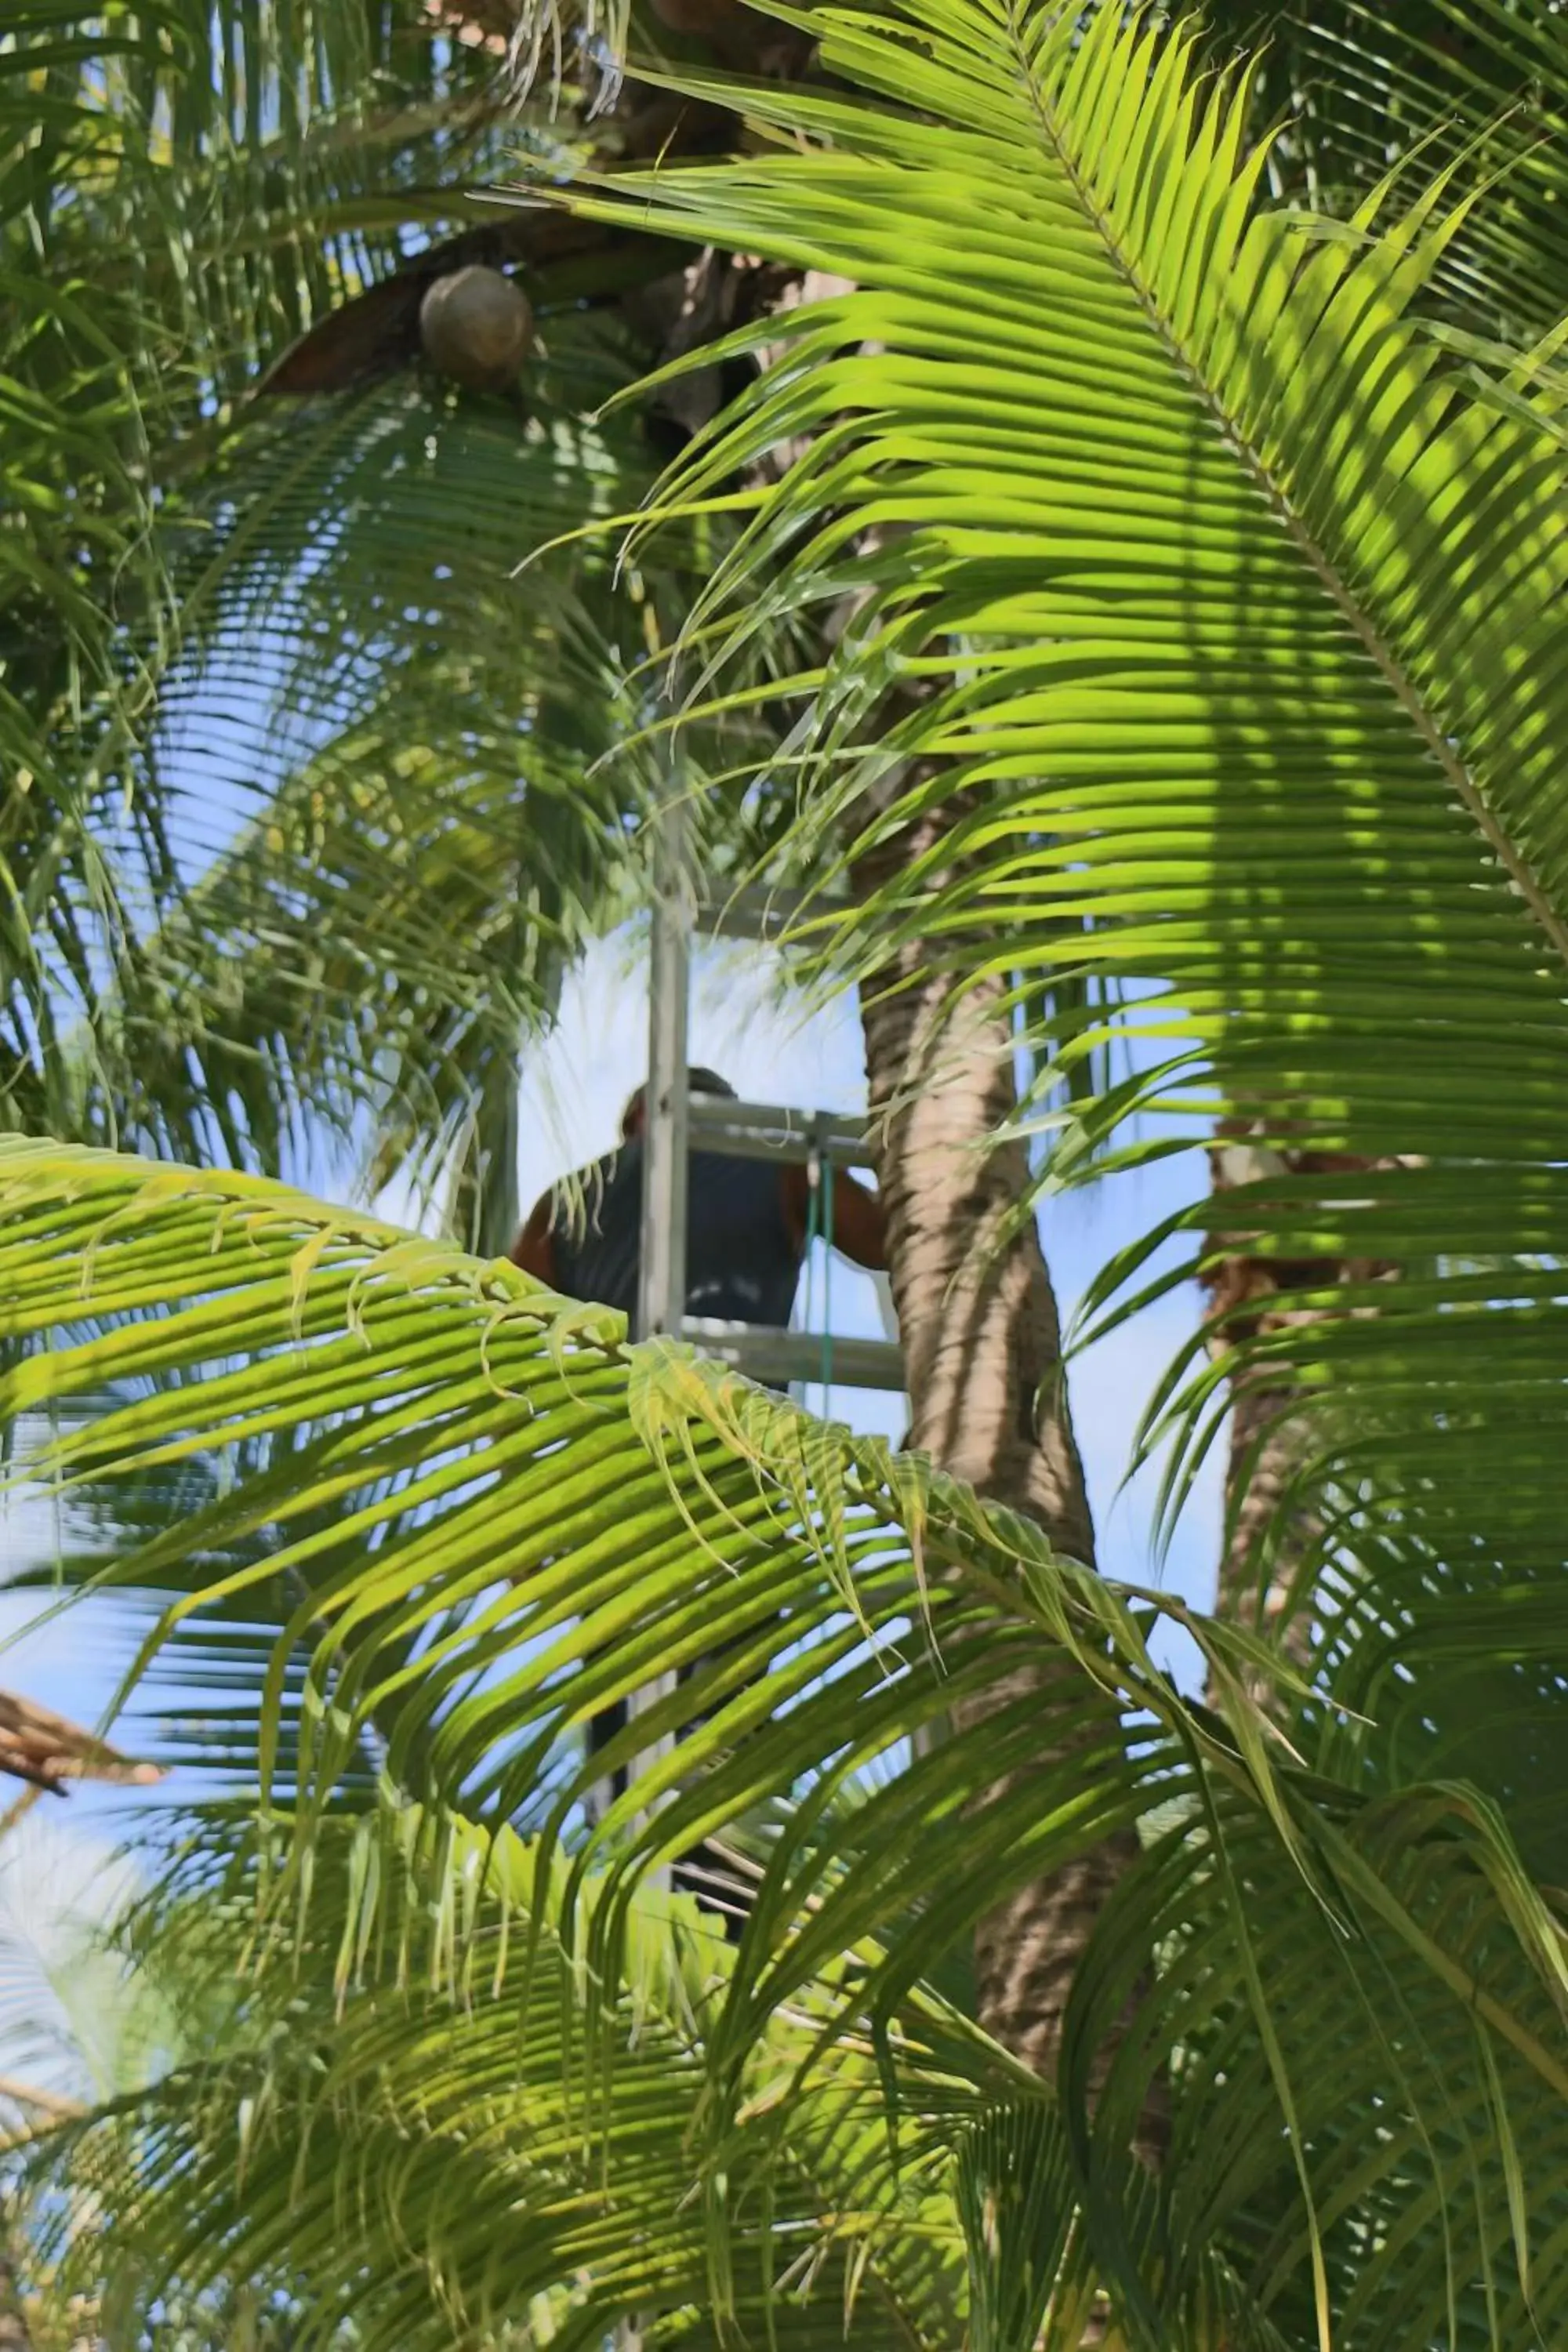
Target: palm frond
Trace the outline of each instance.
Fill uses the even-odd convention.
[[[132,1973],[110,1942],[137,1893],[134,1867],[100,1834],[37,1809],[8,1824],[0,1839],[0,2042],[4,2048],[4,2103],[7,2133],[83,2112],[83,2103],[107,2097],[140,2078],[151,2004],[132,1990]]]
[[[510,707],[498,679],[477,751],[445,781],[458,796],[497,756],[496,732],[527,725],[526,660],[493,603],[471,593],[483,558],[500,583],[533,540],[510,531],[521,457],[536,488],[544,474],[521,420],[489,438],[435,392],[338,419],[317,419],[304,444],[243,401],[262,361],[474,206],[469,190],[521,144],[558,162],[562,141],[523,116],[489,54],[451,40],[422,4],[321,11],[292,0],[212,10],[174,1],[131,16],[26,4],[7,16],[0,79],[0,268],[5,272],[5,529],[0,532],[0,750],[11,784],[0,851],[7,991],[0,1013],[5,1124],[101,1138],[155,1131],[163,1149],[225,1149],[277,1165],[298,1100],[278,1064],[278,1001],[229,1034],[247,979],[211,950],[198,971],[184,889],[254,811],[246,785],[277,794],[283,835],[294,837],[301,760],[322,751],[334,703],[356,658],[387,685],[431,637],[432,571],[445,554],[470,599],[468,646],[489,640],[515,689]],[[339,499],[339,534],[408,461],[407,447],[426,455],[423,514],[415,483],[404,535],[383,530],[379,572],[336,644],[321,501]],[[387,718],[361,677],[339,720],[362,774],[374,757],[363,737]],[[248,777],[224,774],[221,746],[271,725],[277,738]],[[246,674],[238,635],[271,604],[270,677]],[[182,740],[199,679],[212,677],[215,636],[235,658]],[[434,684],[398,746],[413,754],[442,699]],[[318,583],[310,643],[300,641],[301,570]],[[553,366],[571,375],[571,307]],[[279,686],[294,688],[289,725],[276,729]],[[578,451],[573,480],[588,482],[593,460]],[[104,285],[104,255],[131,257]],[[559,599],[558,643],[573,621]]]
[[[95,2288],[94,2266],[140,2270],[145,2292],[208,2295],[227,2273],[296,2295],[311,2341],[353,2316],[356,2336],[372,2342],[487,2337],[544,2310],[568,2342],[595,2342],[617,2317],[647,2313],[661,2341],[718,2341],[708,2257],[712,2222],[691,2189],[689,2148],[704,2092],[703,2042],[730,1971],[729,1948],[687,1897],[637,1896],[623,1995],[600,2000],[578,1937],[606,1885],[601,1874],[569,1915],[564,1864],[547,1870],[516,1835],[405,1812],[394,1853],[366,1821],[329,1820],[318,1839],[310,1909],[297,1919],[268,1905],[258,1845],[231,1811],[209,1816],[135,1933],[137,1953],[203,1980],[227,1958],[231,2000],[205,2050],[55,2144],[40,2169],[135,2218],[110,2249],[80,2243],[61,2284]],[[805,2020],[783,2015],[756,2050],[749,2079],[754,2115],[730,2133],[729,2175],[735,2225],[725,2260],[729,2317],[760,2336],[771,2305],[784,2340],[806,2346],[854,2321],[858,2338],[910,2347],[951,2342],[963,2316],[963,2252],[933,2123],[980,2106],[983,2091],[943,2067],[939,2009],[936,2035],[890,2053],[910,2108],[890,2136],[871,2053],[845,2052],[835,2081],[794,2102],[788,2135],[774,2131],[771,2112],[797,2057]]]
[[[1108,1141],[1112,1170],[1204,1136],[1214,1113],[1318,1166],[1203,1202],[1114,1262],[1089,1292],[1089,1315],[1119,1315],[1194,1270],[1155,1251],[1185,1234],[1211,1267],[1231,1254],[1394,1266],[1403,1280],[1303,1295],[1324,1317],[1263,1336],[1220,1325],[1156,1397],[1159,1428],[1179,1433],[1178,1500],[1237,1380],[1295,1385],[1308,1435],[1301,1475],[1332,1495],[1331,1545],[1364,1564],[1394,1528],[1435,1591],[1449,1578],[1506,1585],[1552,1659],[1561,1540],[1562,1052],[1568,888],[1559,763],[1564,668],[1562,397],[1551,352],[1457,367],[1411,309],[1463,223],[1437,188],[1401,215],[1329,225],[1257,203],[1264,154],[1245,152],[1246,89],[1194,79],[1192,39],[1102,11],[1082,40],[1054,13],[931,0],[883,28],[823,11],[824,55],[867,101],[759,91],[757,110],[813,143],[737,165],[662,173],[634,198],[654,226],[835,270],[860,290],[804,313],[784,360],[671,481],[668,505],[683,512],[763,450],[816,436],[776,490],[763,495],[693,626],[726,614],[738,642],[770,603],[860,611],[823,677],[813,814],[850,859],[942,804],[963,814],[836,944],[840,970],[875,971],[892,941],[937,940],[958,971],[1031,971],[1102,973],[1121,982],[1132,1077],[1052,1128],[1042,1183],[1068,1183]],[[1385,1639],[1363,1565],[1339,1633]],[[1068,1066],[1088,1039],[1065,1022],[1037,1034]]]
[[[1458,168],[1463,185],[1487,191],[1485,203],[1465,220],[1438,265],[1426,302],[1458,324],[1530,340],[1557,324],[1568,257],[1561,217],[1564,188],[1560,151],[1568,100],[1568,49],[1560,16],[1549,0],[1404,0],[1378,7],[1347,0],[1300,10],[1223,0],[1203,15],[1221,55],[1237,47],[1257,54],[1256,119],[1279,129],[1267,166],[1273,190],[1347,215],[1393,172],[1427,175],[1436,167]]]
[[[316,1176],[328,1149],[367,1181],[442,1192],[465,1235],[496,1240],[502,1207],[486,1129],[582,940],[638,904],[648,756],[630,746],[657,691],[647,664],[720,543],[706,522],[647,576],[620,581],[603,544],[518,577],[524,558],[646,494],[658,419],[595,421],[679,313],[686,339],[704,331],[709,291],[684,285],[680,247],[485,202],[484,187],[520,161],[552,178],[671,133],[629,97],[608,112],[528,95],[531,34],[511,10],[310,8],[295,0],[206,12],[175,0],[164,13],[109,23],[90,9],[24,11],[0,85],[0,119],[27,159],[0,191],[0,256],[16,291],[6,464],[16,495],[0,550],[0,725],[9,710],[17,774],[0,914],[16,987],[1,1032],[0,1111],[11,1127]],[[441,274],[473,259],[506,266],[526,288],[537,333],[521,379],[496,394],[457,393],[423,358],[420,300]],[[731,865],[749,863],[757,820],[720,788],[702,797]],[[126,249],[136,265],[110,303],[87,297],[103,251]],[[735,761],[730,731],[687,746],[694,776]],[[611,62],[587,52],[567,63],[592,82]],[[48,86],[47,136],[34,141],[33,101]]]
[[[307,1118],[318,1150],[328,1120],[368,1160],[372,1183],[441,1170],[456,1151],[492,1063],[510,1068],[528,1034],[548,1022],[564,963],[634,894],[636,817],[647,796],[646,764],[627,756],[596,777],[593,768],[631,728],[625,670],[642,656],[632,596],[616,597],[604,575],[514,579],[521,558],[607,496],[645,480],[567,404],[552,425],[442,404],[419,386],[384,388],[306,420],[242,436],[212,502],[231,518],[205,559],[207,624],[166,701],[164,756],[184,773],[170,823],[189,883],[142,952],[124,1016],[141,1086],[121,1105],[125,1131],[171,1143],[165,1105],[180,1099],[179,1070],[195,1062],[224,1155],[241,1164],[276,1166],[304,1158]],[[577,401],[626,381],[601,349]]]
[[[1103,1915],[1072,1995],[1057,2084],[1026,2093],[1008,2060],[952,2020],[971,2100],[1050,2099],[1053,2240],[1027,2203],[987,2308],[1067,2344],[1094,2283],[1110,2284],[1131,2342],[1211,2341],[1215,2315],[1239,2342],[1311,2345],[1323,2296],[1374,2347],[1456,2320],[1458,2341],[1503,2345],[1565,2310],[1562,1933],[1490,1802],[1468,1785],[1379,1777],[1349,1726],[1331,1775],[1271,1763],[1239,1696],[1226,1722],[1183,1704],[1146,1653],[1155,1603],[1053,1558],[1036,1531],[912,1461],[809,1420],[667,1346],[628,1350],[617,1318],[564,1306],[515,1275],[259,1181],[17,1145],[0,1165],[0,1283],[13,1338],[41,1342],[7,1381],[7,1415],[129,1380],[132,1401],[46,1443],[44,1468],[68,1496],[196,1457],[258,1448],[254,1468],[117,1564],[126,1585],[191,1582],[168,1627],[297,1571],[309,1593],[279,1637],[260,1722],[262,1918],[311,1920],[317,1858],[356,1809],[365,1860],[352,1936],[324,1909],[333,1949],[370,1950],[387,1911],[408,1799],[502,1843],[544,1790],[510,1937],[521,1994],[548,1981],[546,1925],[583,1963],[599,2018],[636,1990],[635,1922],[650,1871],[791,1792],[763,1858],[742,1939],[704,2015],[681,2162],[649,2145],[647,2188],[664,2215],[697,2198],[714,2310],[749,2303],[742,2213],[725,2205],[736,2132],[790,2139],[855,2048],[881,2052],[933,2026],[930,1975],[1009,1887],[1066,1867],[1123,1823],[1142,1824],[1145,1849]],[[571,1758],[573,1727],[670,1671],[675,1684],[593,1763]],[[425,2243],[457,2211],[432,2168],[374,2176]],[[1123,2154],[1157,2074],[1169,2074],[1173,2160],[1156,2184]],[[589,2108],[638,2056],[591,2034],[560,2079]],[[778,2017],[800,2016],[801,2043],[759,2112],[753,2066]],[[384,1722],[385,1814],[353,1794],[358,1730]],[[591,1831],[581,1811],[590,1783],[638,1750],[649,1766]],[[1239,1691],[1247,1638],[1197,1623],[1223,1690]],[[1047,1660],[1061,1681],[1060,1745],[1040,1753],[1038,1674]],[[318,2235],[290,2242],[323,2263],[339,2160],[321,2158]],[[285,1676],[302,1647],[309,1659],[297,1725],[283,1740]],[[622,2199],[642,2195],[634,2149],[605,2178]],[[949,1714],[967,1727],[923,1753],[921,1727]],[[1024,1694],[973,1723],[966,1692]],[[374,2046],[388,2064],[408,2025],[403,2006]],[[817,1831],[838,1790],[855,1785],[830,1843]],[[505,1998],[495,2029],[515,2053],[519,2009]],[[281,2231],[288,2167],[267,2158]],[[467,2078],[451,2022],[453,2115]],[[632,2131],[636,2087],[604,2112]],[[912,1738],[907,1769],[875,1769]]]

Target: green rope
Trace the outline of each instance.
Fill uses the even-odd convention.
[[[832,1373],[832,1322],[831,1301],[833,1232],[833,1166],[826,1147],[816,1144],[809,1165],[808,1212],[805,1242],[806,1287],[804,1318],[805,1330],[809,1333],[813,1318],[814,1287],[814,1244],[820,1235],[825,1241],[826,1254],[824,1262],[822,1355],[821,1359],[822,1412],[826,1416]]]
[[[823,1195],[823,1226],[826,1252],[824,1260],[822,1375],[824,1418],[827,1415],[831,1383],[833,1338],[831,1296],[834,1235],[833,1227],[834,1171],[830,1155],[825,1146],[819,1152],[818,1160]]]
[[[805,1251],[805,1297],[804,1311],[804,1328],[809,1334],[813,1319],[814,1272],[814,1247],[818,1230],[818,1204],[819,1188],[815,1160],[808,1164],[808,1211]]]

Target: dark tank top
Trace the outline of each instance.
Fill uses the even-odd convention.
[[[698,1150],[689,1154],[686,1312],[690,1315],[777,1328],[788,1325],[803,1257],[784,1221],[778,1164]],[[583,1195],[559,1206],[552,1229],[558,1285],[569,1295],[635,1314],[640,1238],[643,1156],[639,1138],[587,1168],[574,1180]]]

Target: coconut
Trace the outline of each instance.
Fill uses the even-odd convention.
[[[482,265],[471,265],[436,279],[423,298],[420,310],[421,341],[426,356],[442,374],[468,389],[497,391],[512,380],[531,345],[533,326],[531,306],[521,289],[502,272]]]

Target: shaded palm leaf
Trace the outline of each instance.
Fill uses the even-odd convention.
[[[630,891],[632,819],[646,788],[635,759],[596,782],[589,770],[615,744],[625,669],[605,633],[616,606],[603,576],[513,580],[521,556],[629,480],[623,457],[567,408],[549,432],[497,406],[447,409],[417,390],[381,394],[305,423],[247,435],[236,452],[225,541],[215,558],[208,647],[171,698],[168,743],[188,770],[175,832],[194,882],[143,950],[134,1018],[141,1088],[124,1106],[128,1128],[163,1135],[179,1066],[195,1057],[226,1157],[266,1166],[301,1153],[307,1117],[318,1140],[327,1118],[370,1157],[373,1181],[450,1160],[490,1059],[510,1066],[526,1034],[549,1020],[563,963]],[[598,390],[626,381],[599,352]],[[637,609],[624,598],[619,618],[635,632]],[[224,701],[238,717],[214,724]]]
[[[521,142],[558,162],[563,151],[541,110],[536,138],[489,56],[451,41],[418,0],[388,10],[315,9],[292,0],[212,11],[176,1],[127,16],[42,5],[10,12],[0,66],[0,130],[13,161],[0,184],[0,266],[5,269],[5,529],[0,532],[0,741],[11,786],[0,846],[8,993],[0,1017],[6,1123],[96,1136],[152,1130],[166,1147],[248,1151],[273,1165],[291,1140],[298,1097],[279,1066],[277,1003],[239,1021],[246,980],[210,954],[198,971],[182,889],[250,814],[236,783],[284,795],[304,750],[319,753],[348,656],[364,656],[378,608],[368,581],[357,624],[322,659],[331,604],[321,579],[311,644],[299,641],[300,570],[321,572],[322,504],[336,495],[344,525],[355,512],[352,461],[397,470],[396,415],[322,425],[287,451],[233,403],[263,358],[471,205],[467,185]],[[247,779],[226,778],[179,738],[195,685],[242,625],[236,571],[247,563],[252,617],[268,597],[277,623],[263,681],[232,663],[225,684],[240,707],[195,712],[202,751],[280,683],[297,690],[271,757]],[[484,519],[500,582],[533,537],[506,535],[520,439],[515,430],[466,509]],[[415,648],[405,618],[411,572],[391,564],[376,584],[404,644],[374,647],[384,686]],[[481,449],[428,394],[421,443],[445,423],[446,476],[473,478]],[[511,700],[495,689],[489,727],[524,719],[526,652],[510,649]],[[374,707],[362,678],[338,725],[363,727]],[[106,252],[134,257],[110,291],[101,284]],[[426,510],[422,612],[430,607],[431,518]],[[497,611],[472,600],[470,646]],[[447,481],[446,536],[462,531]]]
[[[1568,40],[1552,0],[1397,0],[1378,8],[1350,0],[1301,11],[1224,0],[1204,16],[1219,46],[1256,51],[1258,120],[1280,125],[1268,167],[1273,187],[1346,214],[1394,169],[1429,173],[1436,163],[1458,165],[1468,185],[1489,188],[1485,205],[1464,223],[1436,272],[1434,303],[1458,323],[1530,337],[1555,326],[1568,285],[1568,247],[1563,233],[1562,134],[1568,99]]]
[[[691,2189],[689,2149],[705,2086],[703,2040],[729,1974],[729,1948],[688,1900],[638,1896],[624,1997],[602,2003],[570,1937],[563,1941],[564,1865],[538,1879],[537,1856],[508,1831],[498,1839],[406,1812],[394,1854],[367,1822],[328,1822],[320,1837],[309,1912],[298,1924],[258,1906],[257,1855],[234,1817],[214,1815],[138,1933],[138,1948],[165,1967],[176,1954],[199,1980],[243,1944],[249,1950],[215,2049],[64,2140],[47,2166],[136,2218],[110,2260],[201,2296],[226,2272],[293,2287],[314,2338],[352,2313],[361,2338],[449,2342],[452,2330],[483,2338],[542,2310],[567,2342],[594,2342],[618,2315],[655,2312],[660,2340],[711,2342],[711,2219]],[[835,2081],[793,2101],[786,2134],[772,2123],[807,2019],[782,2016],[753,2054],[752,2121],[731,2130],[727,2162],[735,2229],[722,2258],[722,2307],[759,2335],[772,2304],[784,2340],[809,2344],[841,2328],[850,2309],[858,2338],[913,2347],[950,2343],[961,2323],[964,2266],[938,2125],[981,2107],[985,2092],[950,2063],[974,2041],[926,2005],[935,2030],[893,2053],[910,2109],[891,2135],[871,2053],[845,2052]],[[365,2221],[346,2236],[338,2219],[347,2202]],[[79,2248],[79,2273],[103,2260],[91,2244]]]
[[[1312,2344],[1319,2292],[1373,2346],[1457,2314],[1459,2341],[1502,2344],[1568,2306],[1557,2193],[1564,2105],[1560,1933],[1487,1801],[1460,1784],[1401,1780],[1349,1727],[1331,1777],[1270,1769],[1244,1704],[1227,1726],[1180,1702],[1144,1649],[1152,1605],[1052,1558],[1035,1530],[912,1463],[801,1417],[666,1347],[626,1351],[617,1318],[567,1308],[512,1274],[262,1184],[24,1145],[5,1160],[0,1276],[14,1335],[52,1340],[11,1376],[5,1409],[24,1412],[115,1374],[145,1384],[143,1399],[56,1440],[45,1466],[68,1491],[202,1454],[286,1436],[286,1448],[121,1564],[128,1583],[205,1574],[218,1601],[297,1567],[311,1591],[278,1647],[259,1756],[277,1822],[262,1889],[273,1918],[311,1900],[307,1858],[331,1841],[358,1725],[394,1704],[387,1774],[494,1836],[543,1780],[553,1788],[512,1941],[538,1975],[550,1916],[612,2007],[628,1975],[627,1934],[647,1870],[790,1790],[722,1995],[705,2020],[687,2181],[707,2202],[707,2260],[742,2226],[716,2194],[773,2017],[807,2004],[800,2067],[759,2121],[784,2134],[852,2046],[910,2032],[933,1969],[1007,1887],[1068,1863],[1123,1822],[1142,1823],[1146,1848],[1102,1917],[1069,2004],[1058,2084],[1056,2228],[993,2305],[1032,2326],[1043,2278],[1057,2282],[1051,2341],[1070,2342],[1090,2284],[1109,2282],[1134,2342],[1210,2341],[1220,2320],[1240,2341]],[[594,1764],[551,1765],[574,1724],[683,1663],[695,1669]],[[923,1726],[1016,1677],[1023,1697],[889,1776],[873,1769]],[[589,1780],[667,1735],[683,1735],[584,1843],[579,1805]],[[1159,2071],[1170,2071],[1173,2159],[1157,2185],[1121,2155]],[[1057,1781],[1040,1767],[1034,1671],[1065,1655],[1073,1664]],[[281,1675],[301,1643],[310,1656],[298,1733],[279,1760]],[[621,2063],[594,2037],[562,2077],[591,2102]],[[814,1835],[823,1807],[872,1768],[833,1851]],[[1199,1626],[1225,1689],[1246,1666],[1242,1636]],[[1092,2117],[1086,2089],[1116,2021],[1128,2023]],[[268,1559],[235,1569],[216,1549],[266,1528]],[[365,1851],[396,1853],[396,1804]],[[384,1866],[363,1901],[390,1900]]]

